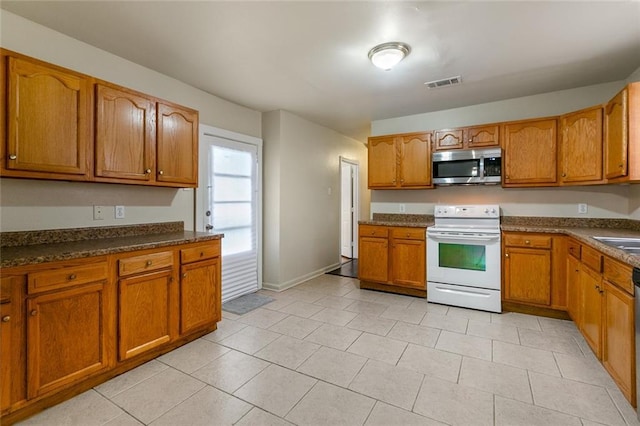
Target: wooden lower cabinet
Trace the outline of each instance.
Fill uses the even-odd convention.
[[[171,269],[119,280],[119,343],[119,360],[125,360],[169,342],[172,337],[172,329],[171,325],[173,320],[172,293],[173,271]]]
[[[567,269],[566,273],[567,277],[567,291],[568,295],[567,308],[569,315],[579,328],[580,326],[580,313],[581,315],[580,306],[581,295],[580,288],[580,259],[570,255],[567,258]]]
[[[635,339],[634,320],[635,316],[634,307],[634,298],[605,279],[602,284],[604,289],[603,312],[603,332],[604,336],[602,348],[602,362],[604,366],[614,379],[627,399],[636,402],[635,375]]]
[[[601,288],[601,275],[587,267],[582,267],[580,274],[580,288],[581,300],[580,307],[581,313],[579,322],[581,331],[585,339],[599,360],[602,356],[602,293],[604,292]]]
[[[12,304],[10,301],[5,303],[0,304],[0,388],[0,410],[4,410],[10,406],[11,402],[11,371],[12,345],[12,320],[11,316],[12,312]]]
[[[551,302],[551,251],[546,249],[534,249],[515,247],[505,247],[504,272],[504,290],[505,288],[504,300],[549,306]]]
[[[426,228],[360,225],[359,230],[359,257],[358,262],[360,287],[409,294],[426,297]]]
[[[220,263],[218,258],[184,265],[181,268],[180,295],[180,333],[185,334],[208,325],[214,324],[221,320],[220,269]]]
[[[28,398],[33,398],[64,386],[107,368],[111,365],[108,349],[110,344],[106,327],[109,304],[106,294],[106,282],[102,281],[65,290],[36,295],[27,299],[27,380]]]

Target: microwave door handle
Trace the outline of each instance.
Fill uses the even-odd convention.
[[[483,155],[480,159],[479,163],[480,171],[479,175],[483,180],[486,176],[485,165],[485,159]]]

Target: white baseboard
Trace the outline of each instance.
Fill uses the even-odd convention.
[[[263,282],[262,287],[263,289],[279,292],[283,291],[302,283],[331,271],[339,267],[341,264],[339,262],[328,266],[312,272],[285,282],[278,284],[273,283]]]

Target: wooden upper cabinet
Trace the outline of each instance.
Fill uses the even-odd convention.
[[[430,150],[431,142],[429,133],[404,136],[401,136],[399,141],[401,145],[400,154],[400,187],[421,187],[423,188],[431,186],[431,159]]]
[[[494,147],[500,147],[500,138],[499,125],[486,125],[484,126],[478,126],[455,129],[451,129],[439,130],[434,132],[434,140],[433,147],[434,151],[461,149],[468,149]]]
[[[608,180],[627,176],[628,170],[628,132],[627,128],[628,124],[628,119],[627,104],[628,92],[626,88],[613,97],[605,107],[605,176]]]
[[[95,150],[95,177],[126,179],[137,181],[147,181],[151,180],[155,171],[155,102],[150,98],[127,89],[105,84],[96,84],[96,111]]]
[[[189,187],[196,187],[198,174],[198,112],[190,109],[167,103],[159,102],[157,108],[158,119],[157,142],[157,166],[156,179],[160,182],[178,184],[174,186]]]
[[[534,186],[553,186],[557,184],[557,119],[546,119],[544,120],[535,120],[507,123],[503,125],[504,163],[503,182],[503,187]]]
[[[378,188],[382,188],[395,187],[397,178],[397,169],[398,157],[396,150],[395,136],[370,137],[368,141],[368,186],[373,189]]]
[[[7,176],[73,180],[85,180],[91,175],[91,105],[92,99],[90,78],[47,64],[22,58],[2,56],[8,61],[7,116],[8,135],[4,155],[2,175]]]
[[[603,166],[602,107],[596,107],[561,116],[560,127],[561,140],[559,149],[560,175],[560,182],[564,185],[603,183]]]
[[[442,150],[461,149],[464,147],[463,129],[448,129],[446,130],[441,130],[434,132],[434,151]]]
[[[389,135],[369,138],[368,147],[368,186],[372,189],[407,189],[432,188],[431,179],[431,155],[430,151],[431,139],[431,133],[413,133],[409,134]]]
[[[499,131],[499,125],[489,125],[487,126],[481,126],[465,128],[464,131],[464,140],[467,148],[475,148],[498,147],[500,146]]]

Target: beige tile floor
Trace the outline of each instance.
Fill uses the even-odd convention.
[[[319,425],[598,425],[639,425],[635,412],[589,349],[572,322],[513,313],[496,314],[427,303],[426,300],[359,289],[357,280],[325,274],[281,293],[262,291],[276,300],[243,316],[225,313],[218,330],[27,420],[22,424],[61,425]]]

